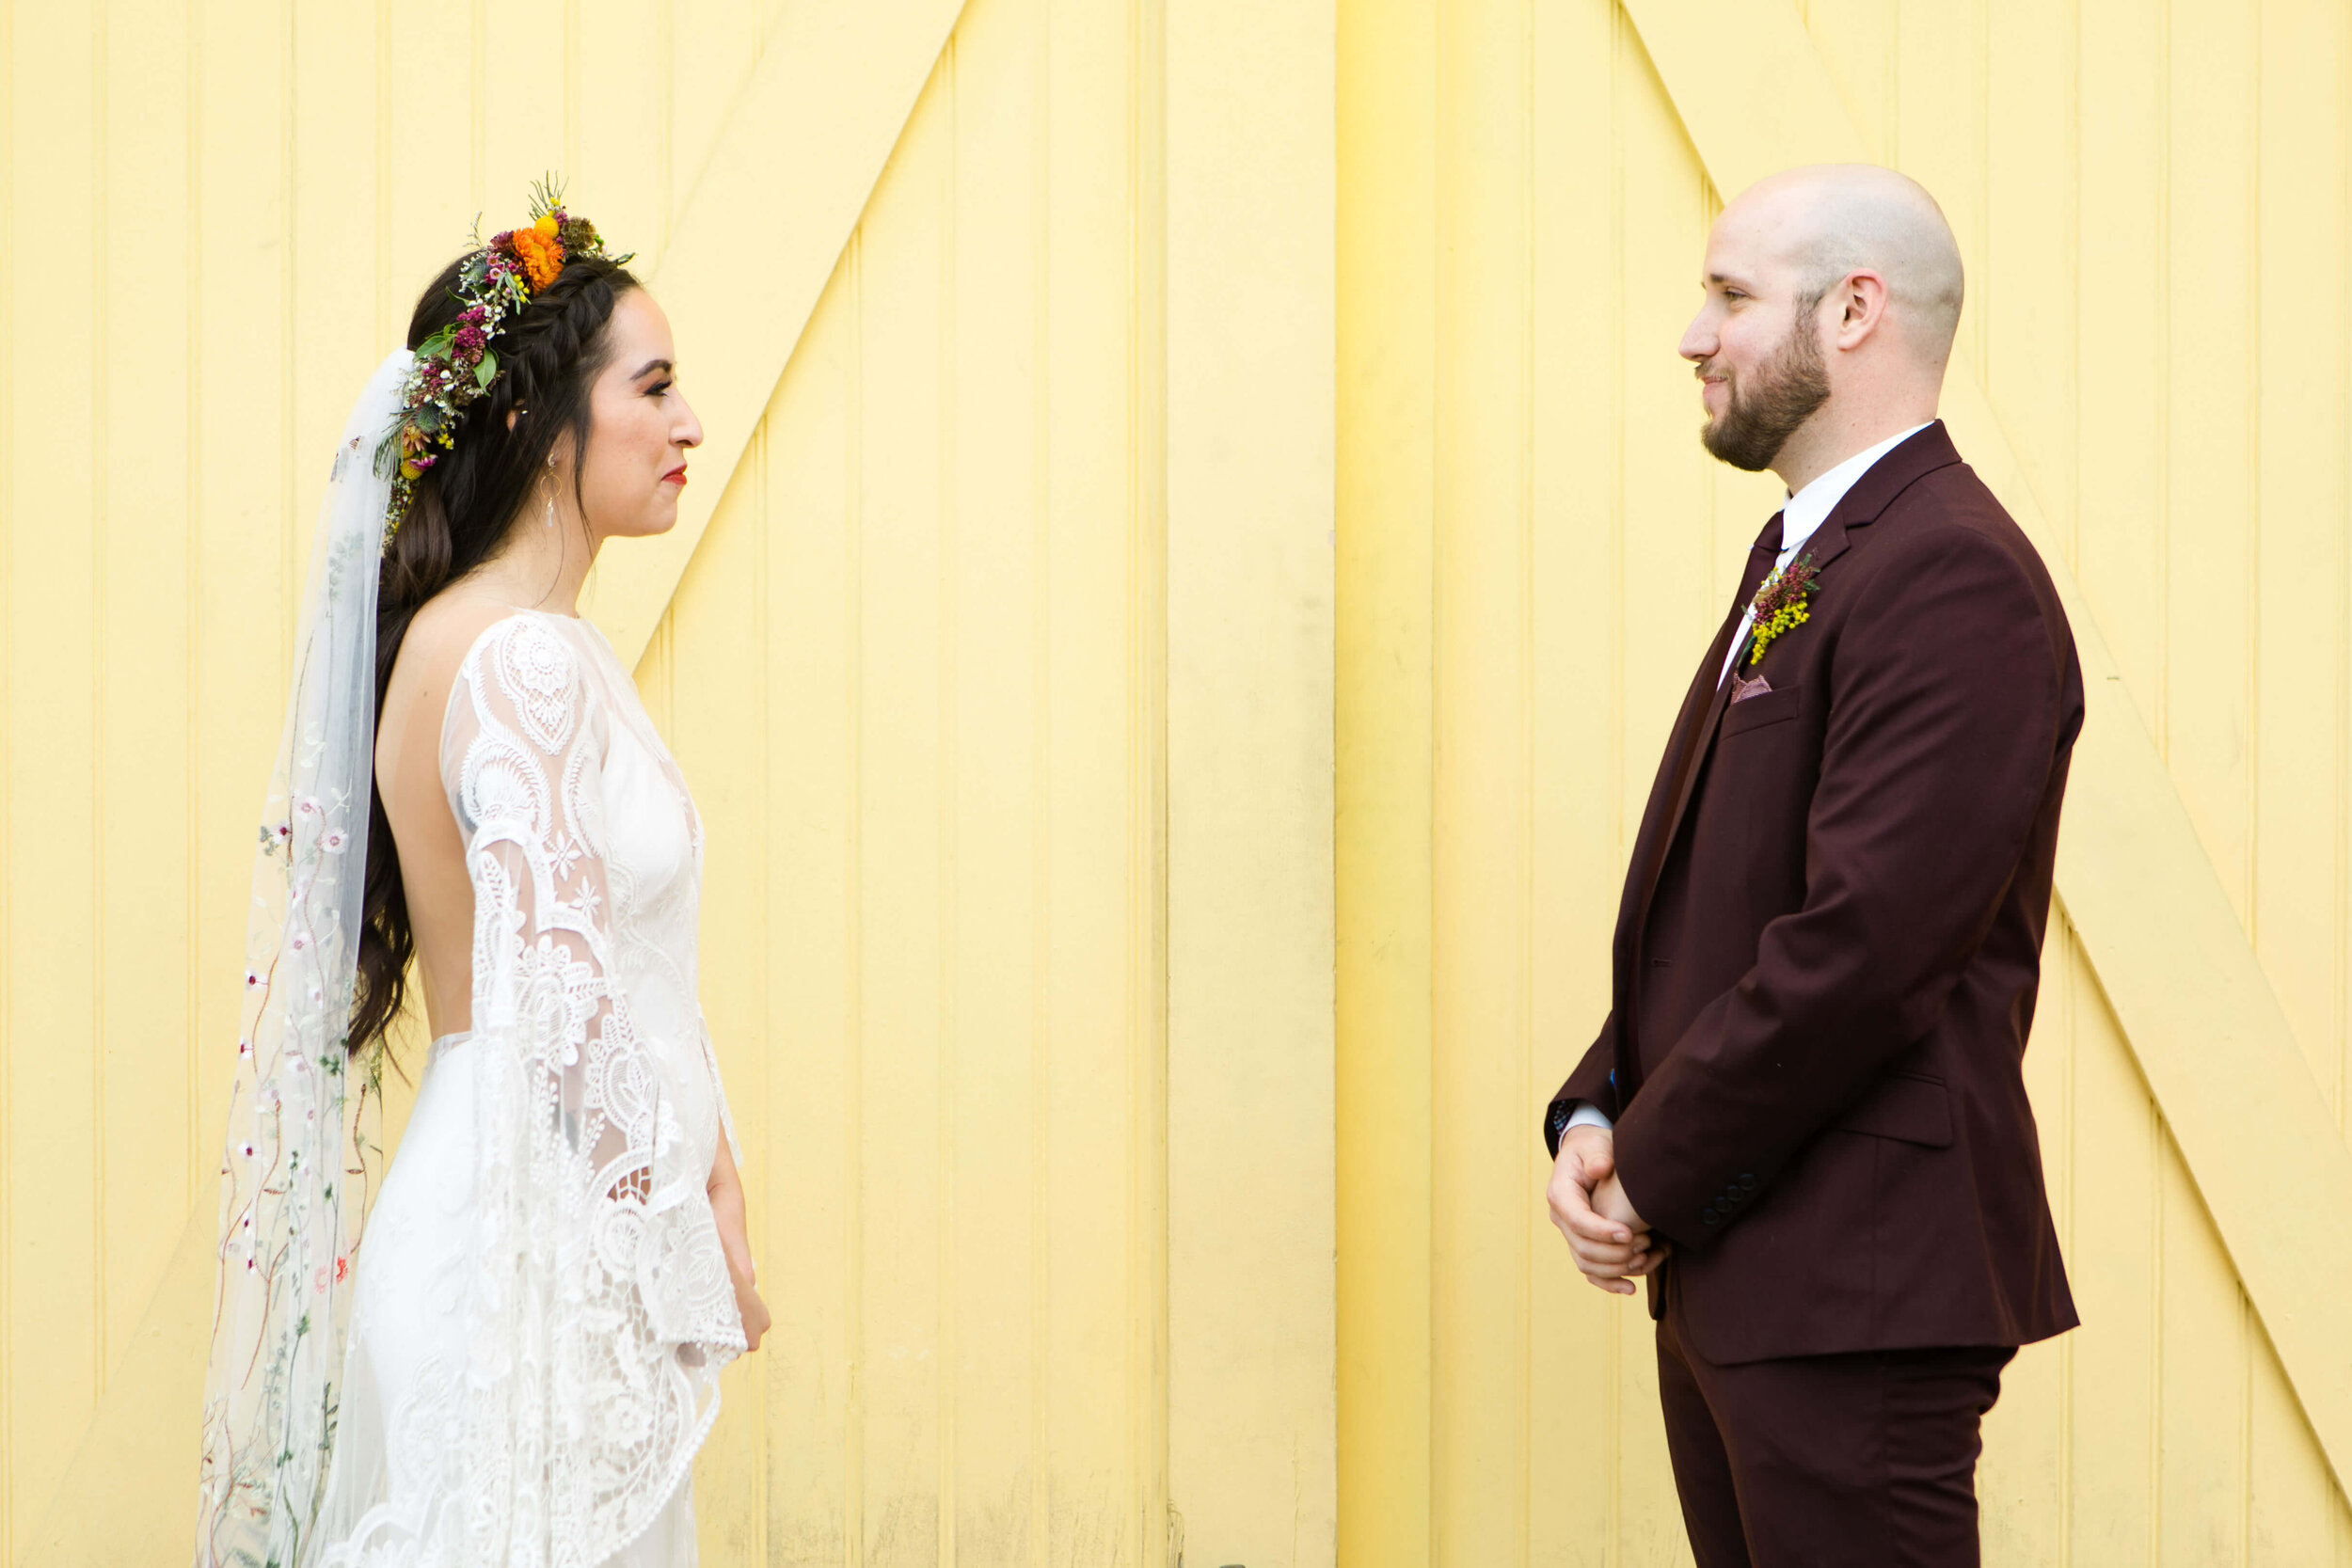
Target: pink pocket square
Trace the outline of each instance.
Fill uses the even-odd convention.
[[[1762,675],[1750,678],[1734,674],[1733,679],[1733,690],[1729,701],[1734,704],[1765,694],[1773,689]]]

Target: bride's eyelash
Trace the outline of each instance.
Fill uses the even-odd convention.
[[[654,396],[665,395],[674,385],[674,381],[664,380],[646,389],[647,395]]]

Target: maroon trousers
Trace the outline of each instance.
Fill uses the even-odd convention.
[[[1980,1449],[1980,1419],[1997,1399],[2000,1373],[2015,1351],[2004,1346],[1856,1353],[1717,1365],[1698,1354],[1681,1335],[1672,1291],[1656,1329],[1661,1393],[1676,1483],[1698,1568],[1976,1568],[1980,1561],[1974,1474]]]

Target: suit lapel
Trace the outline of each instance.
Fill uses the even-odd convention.
[[[1709,684],[1695,724],[1687,706],[1675,741],[1678,759],[1669,808],[1645,865],[1636,918],[1645,918],[1648,903],[1692,796],[1734,683],[1721,674],[1746,608],[1770,571],[1780,547],[1781,520],[1777,514],[1753,548],[1726,625],[1711,645],[1700,679]]]
[[[1709,645],[1669,736],[1665,761],[1635,846],[1636,859],[1626,883],[1620,911],[1616,955],[1621,966],[1631,963],[1651,892],[1661,870],[1700,747],[1700,737],[1710,730],[1719,702],[1729,682],[1717,682],[1747,606],[1780,548],[1781,516],[1776,513],[1753,546],[1728,613]]]
[[[1798,554],[1822,575],[1851,547],[1852,531],[1869,525],[1897,496],[1929,472],[1960,462],[1945,426],[1939,420],[1885,453],[1847,491]],[[1732,681],[1724,678],[1715,689],[1682,768],[1674,803],[1648,871],[1652,889],[1677,833],[1730,697]],[[1781,546],[1780,518],[1776,517],[1754,551],[1736,613],[1751,599]],[[1641,905],[1645,919],[1649,890],[1645,889]],[[1720,668],[1721,649],[1714,655]]]

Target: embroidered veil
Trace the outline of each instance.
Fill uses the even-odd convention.
[[[374,462],[378,444],[394,420],[413,357],[404,349],[388,356],[370,378],[342,430],[320,514],[294,657],[290,696],[257,846],[237,1067],[221,1181],[221,1226],[212,1347],[203,1416],[197,1564],[294,1568],[323,1487],[334,1432],[351,1290],[349,1262],[364,1216],[376,1146],[373,1086],[345,1052],[360,927],[374,736],[375,630],[380,542],[390,485]]]

